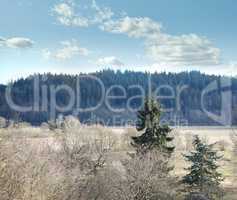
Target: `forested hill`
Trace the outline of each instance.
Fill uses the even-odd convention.
[[[231,101],[232,105],[231,109],[232,123],[237,125],[237,79],[232,78],[230,88],[226,87],[222,88],[224,78],[219,76],[210,75],[206,75],[196,71],[191,72],[173,73],[154,73],[150,75],[148,73],[127,71],[123,72],[119,71],[106,70],[90,74],[99,80],[83,76],[78,81],[79,75],[56,75],[50,74],[38,75],[34,75],[24,79],[20,79],[12,83],[12,88],[11,95],[15,104],[23,106],[29,106],[33,105],[34,97],[34,80],[39,80],[39,108],[32,111],[22,112],[13,110],[7,103],[5,98],[6,86],[0,84],[0,115],[8,119],[20,120],[29,122],[36,125],[49,120],[55,114],[52,114],[55,105],[53,101],[52,91],[62,84],[70,87],[76,95],[75,105],[65,112],[56,111],[55,116],[62,114],[68,115],[70,114],[79,115],[81,122],[88,122],[92,123],[97,122],[104,123],[108,125],[122,125],[127,124],[136,119],[136,111],[131,109],[138,108],[142,103],[141,95],[143,88],[147,96],[150,84],[153,92],[156,90],[158,95],[164,97],[159,99],[163,108],[166,108],[162,117],[163,121],[172,125],[217,125],[221,124],[206,114],[207,111],[216,115],[220,114],[223,109],[221,105],[222,100],[221,95],[230,89],[232,93]],[[68,105],[70,99],[68,93],[64,90],[58,90],[56,97],[56,102],[58,106]],[[212,89],[203,97],[204,109],[201,103],[202,93],[210,88],[210,84],[215,86],[215,82],[217,88]],[[97,106],[101,99],[103,100],[101,105],[91,111],[86,111],[82,109]],[[124,96],[120,98],[114,99],[109,97],[109,101],[105,101],[104,96]],[[80,109],[79,112],[74,112],[79,105]],[[103,93],[102,87],[105,87],[105,93]],[[79,81],[80,88],[76,87]],[[76,105],[80,100],[80,103]]]

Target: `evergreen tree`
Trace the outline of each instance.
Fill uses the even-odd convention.
[[[217,151],[213,150],[213,146],[214,144],[209,145],[202,142],[198,136],[195,136],[193,143],[195,150],[188,155],[184,155],[187,161],[191,162],[191,166],[185,170],[189,170],[189,173],[183,177],[183,183],[187,184],[189,192],[195,193],[195,192],[203,194],[214,200],[213,195],[215,196],[219,195],[220,191],[221,191],[219,186],[220,184],[223,180],[222,175],[217,171],[219,166],[218,167],[217,162],[222,156],[217,156]]]
[[[155,100],[151,98],[152,99],[146,99],[142,110],[138,111],[138,115],[137,130],[140,131],[145,131],[142,135],[134,137],[132,137],[133,143],[132,141],[132,145],[136,147],[139,150],[146,152],[147,150],[151,150],[155,148],[165,153],[171,154],[174,150],[174,147],[172,147],[168,146],[168,142],[171,142],[174,138],[167,135],[171,132],[171,129],[166,125],[164,126],[160,125],[161,108],[159,104]]]
[[[133,108],[138,108],[141,104],[141,98],[132,98],[140,94],[138,87],[131,87],[131,85],[138,85],[142,87],[145,93],[148,93],[148,75],[152,80],[152,85],[155,89],[163,85],[169,85],[169,88],[162,88],[159,92],[161,96],[166,96],[170,94],[170,88],[175,90],[180,91],[183,86],[188,86],[180,95],[180,110],[177,114],[176,109],[169,114],[176,116],[179,115],[178,120],[187,119],[190,125],[211,125],[216,124],[204,114],[200,112],[202,110],[200,100],[202,92],[208,85],[214,81],[221,81],[219,76],[200,74],[202,73],[196,71],[176,73],[148,73],[128,71],[123,71],[105,70],[88,74],[96,77],[101,80],[107,92],[113,85],[118,85],[124,88],[127,97],[111,101],[113,108],[118,108],[127,109],[127,103]],[[87,74],[82,74],[72,75],[60,74],[56,75],[48,73],[46,74],[37,74],[11,82],[12,88],[12,98],[15,103],[20,106],[29,106],[34,105],[34,79],[39,77],[39,88],[47,86],[47,92],[40,91],[40,106],[44,99],[51,103],[50,92],[50,87],[52,84],[56,88],[63,84],[72,88],[78,98],[80,98],[80,108],[90,108],[100,104],[103,93],[101,86],[97,80],[93,80],[84,76]],[[20,113],[20,117],[22,121],[30,122],[34,125],[39,125],[50,120],[50,112],[46,112],[53,109],[49,102],[47,107],[44,106],[38,111]],[[79,117],[82,122],[89,121],[92,114],[101,120],[110,123],[106,125],[116,125],[110,116],[115,114],[103,101],[101,106],[91,112],[79,112]],[[14,119],[15,115],[15,111],[8,104],[5,97],[7,89],[7,85],[0,85],[0,116],[9,119]],[[217,89],[216,93],[210,93],[206,101],[205,107],[211,112],[218,110],[220,107],[220,100],[217,96],[221,97],[221,90]],[[232,113],[233,125],[237,125],[237,104],[235,91],[237,91],[237,78],[231,78],[232,85],[231,89],[233,93],[233,111]],[[70,95],[65,91],[61,91],[57,93],[57,104],[63,106],[67,105],[70,99]],[[125,125],[124,122],[136,120],[136,116],[127,110],[120,113],[121,122]],[[175,108],[177,102],[164,99],[162,103],[164,107]],[[62,113],[57,111],[56,116],[60,114],[66,115],[70,115],[79,109],[76,103],[69,111]],[[114,88],[111,92],[116,96],[121,94],[120,90]],[[78,89],[77,84],[78,82],[80,86]],[[80,75],[85,77],[80,79]],[[195,113],[191,111],[196,110]]]

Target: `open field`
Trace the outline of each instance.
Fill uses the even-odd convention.
[[[65,135],[76,138],[76,140],[72,139],[68,144],[75,145],[75,140],[79,146],[84,143],[90,141],[92,145],[97,141],[103,141],[99,144],[105,149],[111,149],[110,153],[106,156],[107,161],[122,173],[123,169],[121,162],[129,157],[127,152],[132,152],[134,151],[130,144],[130,137],[138,134],[134,128],[126,128],[94,126],[83,126],[76,122],[69,123],[63,128],[58,128],[52,129],[48,126],[36,127],[32,127],[28,125],[21,124],[15,127],[4,128],[0,129],[0,140],[1,148],[9,148],[9,151],[18,151],[18,153],[27,153],[32,162],[39,162],[39,166],[47,164],[45,173],[40,176],[41,182],[33,186],[38,188],[40,184],[44,191],[44,184],[53,184],[52,185],[63,179],[64,173],[61,167],[57,165],[60,158],[57,154],[63,147],[62,139]],[[194,135],[198,135],[209,143],[216,143],[215,148],[224,156],[220,164],[219,162],[221,171],[225,178],[223,185],[228,192],[227,200],[236,199],[237,195],[236,189],[234,169],[236,165],[234,161],[233,151],[234,145],[233,141],[234,133],[237,133],[237,128],[206,127],[180,127],[178,128],[173,128],[172,134],[175,138],[174,142],[176,149],[172,159],[172,163],[175,167],[173,174],[175,176],[182,177],[185,172],[184,168],[188,166],[183,158],[182,154],[186,153],[192,150],[191,144]],[[4,166],[3,160],[1,160],[0,167]],[[26,184],[29,190],[31,183]],[[47,177],[52,177],[49,183]],[[42,197],[41,199],[50,199],[50,198]],[[20,173],[27,172],[28,168],[26,170]],[[31,190],[35,190],[33,187]],[[30,151],[31,155],[28,154]]]

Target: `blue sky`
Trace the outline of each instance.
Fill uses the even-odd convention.
[[[91,72],[105,68],[122,69],[129,69],[139,71],[169,71],[176,72],[184,70],[199,70],[206,73],[236,75],[237,67],[237,42],[235,38],[237,34],[236,17],[237,0],[200,0],[196,1],[186,0],[118,0],[30,0],[0,0],[0,83],[5,83],[11,80],[37,72],[68,73]]]

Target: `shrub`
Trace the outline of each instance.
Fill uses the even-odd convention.
[[[169,173],[170,169],[167,155],[165,155],[158,151],[154,150],[146,153],[147,154],[140,155],[136,154],[134,158],[128,160],[124,164],[125,171],[124,178],[121,191],[123,191],[123,195],[124,195],[122,199],[129,198],[127,199],[138,200],[136,199],[143,200],[153,200],[151,199],[161,200],[168,199],[166,200],[176,199],[177,195],[177,190],[178,186],[176,178],[172,177]]]
[[[40,200],[40,199],[44,200],[48,199],[49,191],[47,173],[48,175],[48,170],[47,159],[43,159],[37,152],[30,143],[25,140],[21,139],[8,138],[1,142],[0,151],[0,172],[1,176],[0,181],[0,192],[1,200],[10,200],[14,199],[25,200],[31,199]]]
[[[177,180],[168,173],[169,169],[168,162],[170,158],[166,155],[154,150],[142,155],[136,153],[133,158],[129,157],[126,153],[117,152],[115,147],[119,142],[110,129],[99,126],[76,128],[69,128],[52,137],[29,137],[29,134],[19,134],[23,129],[6,129],[7,132],[11,132],[8,137],[4,137],[0,142],[0,200],[59,200],[59,199],[72,200],[94,199],[101,200],[119,200],[123,199],[140,200],[169,200],[177,199]],[[44,131],[47,133],[55,133],[55,131]],[[33,127],[29,132],[36,131]],[[43,132],[39,127],[37,131]]]
[[[81,126],[79,119],[73,116],[69,115],[68,117],[67,115],[62,123],[62,127],[65,129],[80,128]]]
[[[1,117],[0,118],[0,128],[5,128],[7,126],[7,122],[5,118]]]

